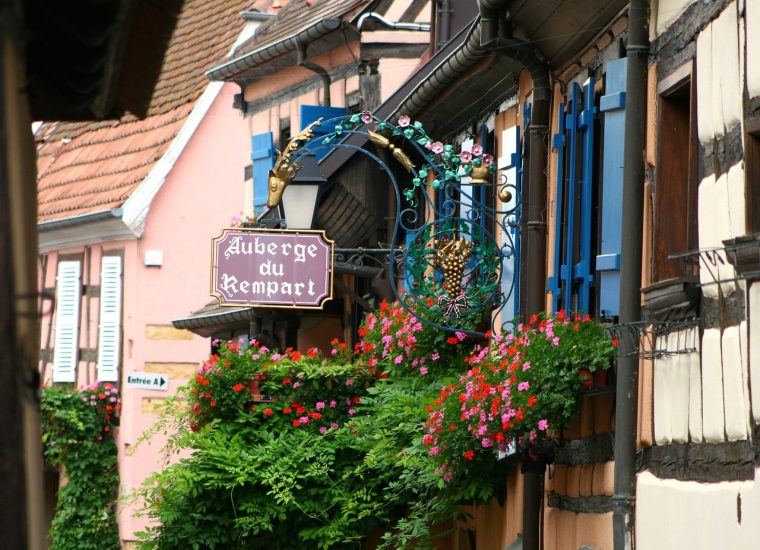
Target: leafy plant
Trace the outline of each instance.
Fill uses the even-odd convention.
[[[263,349],[254,342],[224,342],[185,389],[186,409],[170,448],[191,450],[179,462],[151,476],[141,492],[154,525],[141,535],[145,548],[358,548],[373,533],[382,538],[382,549],[434,548],[433,530],[461,518],[461,506],[504,497],[505,477],[515,463],[496,460],[495,451],[513,439],[530,442],[550,428],[539,422],[546,417],[554,430],[572,415],[581,381],[581,364],[590,369],[606,368],[612,349],[602,327],[579,318],[536,318],[513,334],[492,338],[490,346],[476,348],[462,332],[448,335],[422,322],[399,304],[384,304],[364,319],[354,351],[336,340],[326,357],[316,350],[279,352]],[[493,433],[502,411],[491,412],[493,393],[499,385],[511,395],[513,432]],[[266,400],[252,396],[247,384],[255,378]],[[486,419],[484,434],[474,428],[482,413]]]
[[[69,386],[51,386],[42,388],[41,410],[43,455],[52,466],[60,466],[67,479],[59,491],[50,533],[51,550],[117,549],[120,545],[115,515],[116,499],[118,488],[117,450],[112,434],[112,429],[121,405],[117,388],[109,383],[95,384],[79,391]]]
[[[557,432],[566,426],[576,413],[580,390],[585,387],[592,372],[610,367],[613,358],[615,342],[609,339],[603,326],[592,321],[589,316],[568,316],[562,310],[555,316],[533,316],[527,324],[518,324],[514,333],[494,337],[489,345],[478,350],[466,360],[470,368],[457,381],[444,387],[430,410],[423,441],[429,448],[429,454],[440,461],[440,472],[445,480],[451,480],[456,475],[466,475],[474,464],[478,467],[492,460],[496,449],[505,453],[510,445],[528,450],[552,431]]]

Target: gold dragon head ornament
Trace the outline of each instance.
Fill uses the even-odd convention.
[[[293,178],[301,165],[292,162],[291,155],[300,147],[302,143],[312,138],[314,134],[313,127],[321,125],[321,118],[308,126],[298,134],[290,139],[287,145],[283,151],[279,152],[273,168],[269,171],[268,180],[268,190],[267,207],[271,209],[279,205],[282,199],[283,192]]]

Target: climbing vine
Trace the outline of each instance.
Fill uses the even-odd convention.
[[[111,432],[121,406],[117,388],[108,383],[97,383],[79,391],[70,386],[56,385],[42,388],[41,405],[43,457],[53,466],[60,467],[66,481],[59,490],[54,516],[49,534],[52,550],[99,550],[118,549],[120,545],[115,513],[118,484],[117,449]]]

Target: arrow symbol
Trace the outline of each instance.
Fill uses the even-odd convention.
[[[166,381],[164,377],[162,375],[160,378],[160,382],[159,387],[163,387],[165,385]]]

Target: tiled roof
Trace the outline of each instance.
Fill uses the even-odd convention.
[[[365,7],[370,4],[370,0],[292,0],[281,9],[276,17],[260,26],[252,37],[237,48],[233,55],[240,56],[293,35],[299,30],[308,25],[322,19],[339,18],[349,18]]]
[[[38,144],[38,221],[45,222],[108,210],[121,206],[165,153],[208,83],[203,71],[215,60],[225,56],[244,25],[239,12],[249,9],[260,11],[277,11],[276,4],[284,5],[286,0],[185,0],[178,22],[165,56],[160,75],[146,118],[139,120],[130,114],[112,121],[43,124],[36,137]]]

